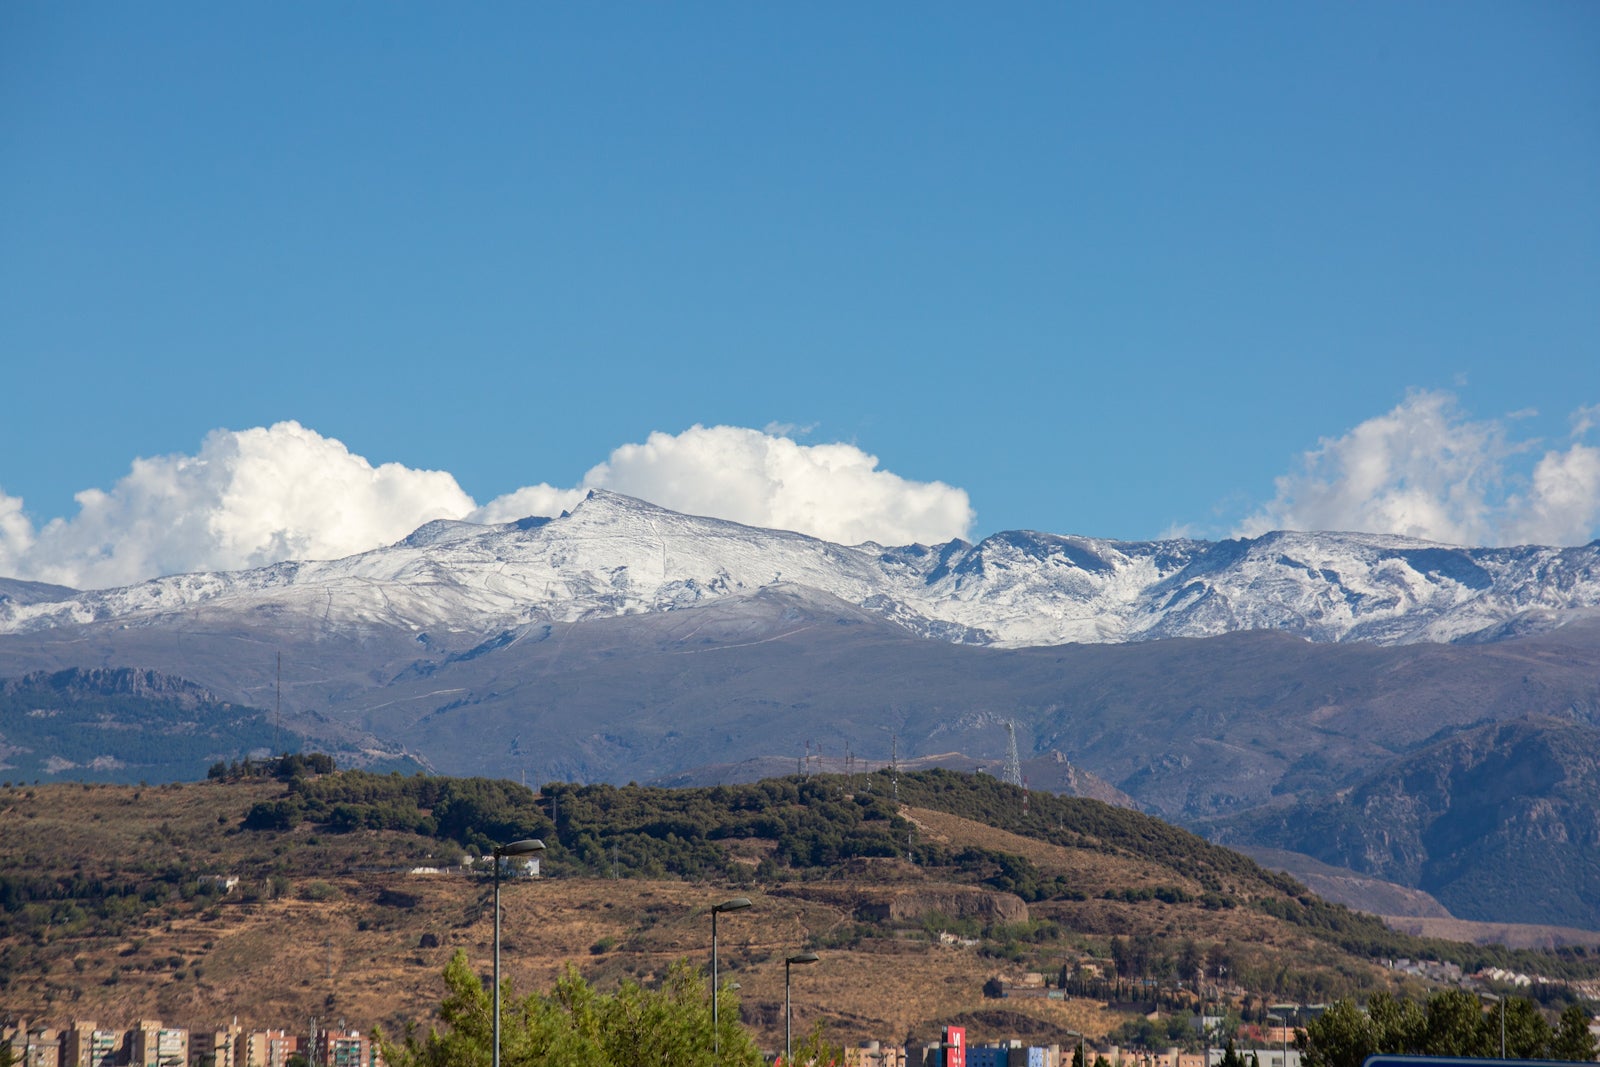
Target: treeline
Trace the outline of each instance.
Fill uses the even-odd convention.
[[[624,877],[672,875],[694,877],[715,874],[736,880],[777,880],[784,872],[826,867],[855,858],[897,855],[910,827],[884,797],[843,795],[835,782],[789,778],[744,785],[675,790],[630,786],[549,784],[539,798],[555,825],[557,841],[586,870]],[[729,845],[738,840],[771,841],[774,846],[755,868],[734,861]]]
[[[404,831],[458,844],[472,856],[487,853],[498,843],[529,836],[545,840],[544,868],[549,874],[581,873],[620,877],[709,877],[778,879],[783,873],[823,867],[856,857],[896,855],[910,828],[884,797],[843,798],[834,784],[794,779],[705,789],[669,790],[634,786],[547,784],[539,794],[507,780],[387,775],[348,771],[323,777],[293,777],[283,797],[253,805],[242,822],[250,830],[288,831],[306,822],[332,834],[367,829]],[[775,846],[757,869],[734,861],[728,845],[743,838],[770,841]]]
[[[228,762],[218,761],[208,769],[207,779],[217,781],[230,781],[254,778],[276,778],[285,781],[306,776],[335,773],[336,763],[332,757],[321,753],[293,754],[285,753],[279,756],[260,759],[247,758]]]
[[[337,834],[366,829],[402,831],[458,844],[476,854],[511,839],[538,835],[549,828],[532,792],[516,783],[495,779],[404,776],[396,772],[385,775],[356,770],[316,775],[299,772],[295,757],[284,757],[275,775],[286,778],[289,786],[283,798],[254,804],[244,816],[243,827],[250,830],[289,831],[306,822]]]
[[[959,879],[1015,893],[1027,901],[1085,898],[1083,893],[1019,855],[977,847],[951,848],[918,840],[886,790],[847,792],[841,777],[771,779],[760,783],[691,789],[549,783],[538,793],[506,780],[387,775],[356,771],[310,776],[282,764],[276,774],[289,780],[285,796],[253,805],[242,822],[245,829],[283,832],[309,823],[321,831],[398,830],[458,844],[470,855],[486,854],[496,843],[533,835],[546,841],[543,868],[550,875],[577,873],[623,878],[716,877],[736,882],[773,881],[813,874],[857,858],[907,856],[923,867],[947,869]],[[741,841],[770,842],[756,863],[738,861],[732,846]]]
[[[1359,1067],[1370,1054],[1387,1054],[1482,1058],[1499,1056],[1503,1047],[1506,1058],[1593,1061],[1597,1054],[1597,1041],[1588,1029],[1588,1014],[1580,1004],[1568,1004],[1553,1028],[1533,1002],[1521,997],[1498,998],[1487,1006],[1474,994],[1458,989],[1436,991],[1422,1003],[1384,993],[1373,994],[1364,1011],[1350,1000],[1339,1000],[1307,1025],[1299,1043],[1304,1050],[1308,1067]]]

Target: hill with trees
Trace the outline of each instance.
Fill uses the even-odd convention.
[[[328,771],[315,757],[215,765],[207,782],[144,788],[95,784],[6,787],[0,799],[0,1000],[31,1017],[152,1018],[202,1026],[234,1013],[267,1026],[316,1015],[399,1033],[434,1016],[444,967],[461,950],[481,974],[491,954],[490,880],[481,858],[495,843],[533,835],[546,841],[541,878],[506,884],[504,965],[521,990],[553,988],[571,964],[587,983],[607,994],[629,981],[654,989],[683,957],[703,966],[709,949],[709,905],[733,895],[750,896],[756,907],[722,923],[723,976],[741,983],[739,1016],[768,1048],[781,1026],[783,956],[806,948],[825,958],[805,974],[804,1027],[823,1020],[839,1038],[898,1040],[964,1021],[976,1038],[1073,1030],[1109,1034],[1127,1021],[1111,1004],[1153,1001],[1170,1015],[1193,1016],[1200,989],[1227,1002],[1235,1020],[1260,1021],[1268,1004],[1420,990],[1379,961],[1401,956],[1536,973],[1555,980],[1544,993],[1552,1009],[1575,997],[1570,984],[1600,975],[1600,958],[1580,948],[1540,954],[1412,938],[1315,896],[1294,881],[1159,820],[1095,801],[1026,792],[990,777],[941,771],[788,778],[695,789],[549,783],[536,791],[502,780]],[[994,998],[1043,974],[1056,996]]]

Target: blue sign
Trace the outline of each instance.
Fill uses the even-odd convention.
[[[1422,1056],[1375,1054],[1366,1058],[1362,1067],[1571,1067],[1572,1061],[1545,1060]]]

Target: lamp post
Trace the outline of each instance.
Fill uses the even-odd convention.
[[[500,1067],[501,1041],[500,1037],[501,1023],[500,998],[501,989],[500,972],[500,896],[501,862],[503,858],[521,857],[543,851],[546,847],[540,839],[524,839],[493,847],[493,908],[494,912],[493,939],[493,1034],[492,1067]]]
[[[1282,1067],[1288,1067],[1287,1054],[1287,1035],[1288,1033],[1286,1016],[1271,1014],[1267,1015],[1268,1021],[1274,1021],[1278,1022],[1282,1031]]]
[[[810,952],[803,952],[785,958],[785,1057],[784,1061],[785,1067],[792,1067],[792,1016],[790,986],[791,966],[815,963],[819,958],[817,954]]]
[[[1502,997],[1496,994],[1488,992],[1479,992],[1479,996],[1482,1001],[1495,1004],[1499,1013],[1500,1035],[1500,1057],[1503,1061],[1506,1057],[1505,1008],[1505,1003]]]
[[[745,897],[736,897],[719,904],[713,905],[711,909],[712,919],[712,986],[714,1057],[720,1062],[719,996],[720,992],[718,966],[717,918],[720,913],[751,908],[751,901]]]
[[[1063,1031],[1069,1035],[1078,1038],[1078,1053],[1079,1067],[1090,1067],[1087,1057],[1085,1046],[1086,1037],[1082,1032],[1070,1030]]]

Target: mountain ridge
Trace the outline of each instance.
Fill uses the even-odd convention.
[[[1375,843],[1370,869],[1455,902],[1492,890],[1498,910],[1477,917],[1600,926],[1600,881],[1589,881],[1577,843],[1505,836],[1491,811],[1460,807],[1431,820],[1450,835],[1385,834],[1384,812],[1325,808],[1433,745],[1529,715],[1600,726],[1600,549],[1459,549],[1390,536],[1281,534],[1228,542],[1118,542],[1019,532],[939,546],[838,546],[796,534],[686,516],[613,494],[595,494],[564,517],[487,526],[433,522],[386,548],[340,560],[283,563],[253,571],[182,576],[65,598],[33,585],[0,602],[0,677],[67,669],[139,667],[179,676],[242,708],[283,707],[285,732],[364,760],[413,762],[431,771],[541,781],[708,780],[814,754],[880,763],[957,752],[994,767],[1015,729],[1020,755],[1053,788],[1101,789],[1171,821],[1314,854],[1323,842],[1284,842],[1274,820],[1288,811],[1318,812],[1348,839]],[[1516,810],[1600,811],[1600,793],[1565,796],[1535,776]],[[1556,892],[1528,870],[1507,884],[1490,875],[1535,854],[1575,877]],[[1487,874],[1461,877],[1445,868],[1452,850],[1484,857]],[[1487,767],[1527,767],[1513,745],[1488,745]],[[1032,644],[1086,623],[1097,641]]]
[[[806,535],[681,514],[599,489],[560,517],[485,526],[447,519],[429,523],[392,545],[336,560],[288,561],[252,570],[177,575],[114,589],[57,593],[53,587],[7,580],[11,595],[0,595],[0,634],[100,623],[141,625],[172,612],[293,615],[318,625],[495,631],[533,624],[672,610],[785,582],[816,589],[880,616],[916,635],[959,643],[1030,647],[1069,643],[1117,643],[1271,628],[1318,642],[1367,641],[1380,644],[1486,641],[1547,630],[1600,613],[1600,541],[1577,548],[1463,548],[1391,535],[1275,532],[1255,538],[1211,542],[1187,539],[1128,542],[1018,530],[931,546],[836,545]]]

